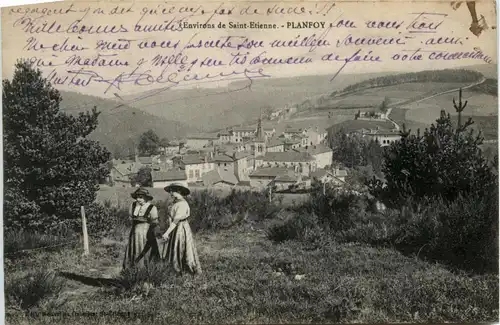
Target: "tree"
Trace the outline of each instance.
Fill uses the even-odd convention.
[[[415,135],[403,129],[401,141],[390,146],[384,155],[384,164],[382,169],[386,179],[385,184],[378,180],[373,180],[370,184],[371,192],[389,206],[399,206],[410,197],[415,203],[431,198],[438,198],[447,201],[453,201],[460,195],[472,195],[476,198],[494,191],[497,181],[479,147],[483,140],[481,134],[474,135],[472,130],[467,130],[472,123],[471,119],[456,129],[453,125],[450,115],[446,115],[443,110],[440,118],[430,128],[425,130],[422,136],[419,132]]]
[[[141,186],[148,187],[152,187],[152,181],[151,168],[147,167],[141,167],[138,171],[136,175],[133,176],[131,182],[134,187],[137,183]]]
[[[160,142],[160,140],[157,134],[152,130],[148,130],[141,135],[139,143],[139,153],[143,155],[152,155],[157,153],[159,148]]]
[[[383,113],[385,113],[387,112],[390,101],[390,99],[386,96],[383,101],[379,106],[379,110]]]
[[[159,142],[159,146],[163,147],[167,147],[168,146],[170,142],[169,139],[164,137],[165,138],[162,138]]]
[[[95,200],[99,181],[110,174],[106,164],[111,154],[97,142],[87,139],[88,135],[97,128],[99,114],[95,108],[90,112],[80,113],[77,117],[60,111],[61,95],[42,75],[40,70],[34,68],[28,61],[17,61],[12,80],[3,80],[3,103],[5,199],[4,220],[6,229],[45,230],[78,218],[80,206],[88,206]]]

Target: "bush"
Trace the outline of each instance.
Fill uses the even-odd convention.
[[[129,213],[128,209],[112,205],[111,201],[104,201],[104,204],[96,203],[95,202],[91,204],[86,208],[87,228],[90,236],[100,237],[112,234],[116,234],[117,231],[122,232],[124,228],[128,228]],[[77,225],[74,226],[81,230],[81,222]]]
[[[31,273],[23,277],[11,280],[6,282],[5,294],[7,306],[14,309],[28,310],[36,307],[40,307],[42,303],[47,301],[48,299],[58,297],[61,293],[65,285],[65,281],[57,276],[54,272],[44,270]]]
[[[371,207],[366,196],[360,194],[353,191],[333,188],[329,188],[324,195],[321,190],[315,189],[311,194],[310,205],[309,209],[319,217],[320,222],[325,224],[334,232],[342,231],[350,228],[354,225],[355,221],[364,216]]]
[[[319,241],[323,236],[323,230],[319,225],[319,221],[316,215],[312,214],[298,214],[281,223],[271,226],[267,231],[267,237],[271,240],[277,242],[282,242],[290,240],[308,241],[312,243]]]
[[[191,211],[190,224],[194,232],[201,230],[211,230],[227,228],[240,224],[246,221],[254,221],[272,218],[278,214],[283,209],[280,207],[281,197],[270,203],[265,192],[259,192],[245,191],[233,189],[229,195],[221,197],[214,192],[210,190],[192,192],[188,199]],[[172,202],[168,200],[162,204],[163,207],[162,220],[168,220],[168,209]]]
[[[496,191],[485,197],[459,196],[454,202],[447,202],[441,199],[433,200],[422,212],[410,213],[412,217],[395,238],[395,242],[406,249],[421,250],[422,255],[462,269],[471,270],[478,272],[498,272],[498,199]]]

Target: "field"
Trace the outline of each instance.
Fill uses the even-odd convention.
[[[7,266],[6,273],[16,272],[16,277],[41,267],[61,272],[66,280],[60,300],[66,302],[55,310],[46,307],[46,315],[30,316],[11,311],[7,314],[8,324],[63,324],[78,322],[89,324],[132,324],[151,322],[164,324],[181,323],[276,323],[361,323],[471,321],[494,321],[498,316],[498,292],[496,276],[470,276],[451,273],[439,264],[427,263],[411,257],[407,257],[391,249],[376,248],[361,244],[329,244],[319,247],[293,242],[276,244],[267,239],[264,223],[210,233],[197,233],[196,238],[204,274],[195,278],[169,275],[161,285],[141,286],[129,292],[113,286],[112,280],[119,275],[125,241],[105,239],[91,243],[91,256],[82,257],[78,248],[67,248],[58,252],[34,254]]]
[[[445,83],[429,82],[427,83],[405,83],[394,86],[390,86],[357,91],[344,96],[340,96],[329,100],[327,104],[323,104],[322,106],[341,109],[352,108],[358,108],[377,107],[387,96],[390,100],[389,105],[395,105],[398,103],[414,100],[434,95],[443,92],[469,85],[469,83]]]

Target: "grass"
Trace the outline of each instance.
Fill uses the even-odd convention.
[[[210,233],[199,234],[196,238],[204,273],[196,278],[164,275],[161,281],[144,281],[126,294],[118,295],[115,288],[85,286],[70,280],[64,290],[73,294],[67,303],[57,309],[58,317],[39,315],[35,318],[8,310],[7,319],[10,324],[61,324],[77,320],[79,314],[93,313],[92,317],[84,320],[96,324],[135,323],[137,318],[151,320],[157,323],[269,323],[396,322],[481,321],[494,322],[498,317],[498,276],[470,276],[452,273],[441,266],[406,257],[392,249],[371,247],[363,244],[340,244],[332,242],[313,249],[296,241],[274,244],[266,238],[267,225],[262,224],[259,228],[246,226]],[[30,261],[29,266],[34,267],[44,264],[50,269],[57,264],[61,270],[91,275],[90,269],[102,267],[105,261],[113,265],[119,265],[124,244],[109,246],[101,244],[92,248],[92,255],[82,262],[80,257],[72,251],[42,255]],[[115,271],[107,276],[119,278],[119,273]],[[299,281],[296,274],[303,276]],[[128,318],[123,317],[126,313],[130,313]]]

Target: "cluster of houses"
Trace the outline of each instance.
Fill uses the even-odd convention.
[[[301,129],[295,128],[287,128],[278,136],[274,128],[263,128],[260,118],[257,127],[234,127],[212,134],[200,134],[188,136],[183,143],[173,142],[162,149],[162,153],[152,157],[136,157],[134,161],[118,160],[113,161],[112,182],[116,186],[132,186],[130,179],[142,166],[151,168],[152,187],[162,188],[174,182],[181,182],[188,186],[221,187],[247,186],[257,188],[272,186],[278,190],[297,189],[308,189],[314,180],[342,185],[347,175],[347,171],[332,167],[333,151],[326,145],[327,131],[314,127]]]

